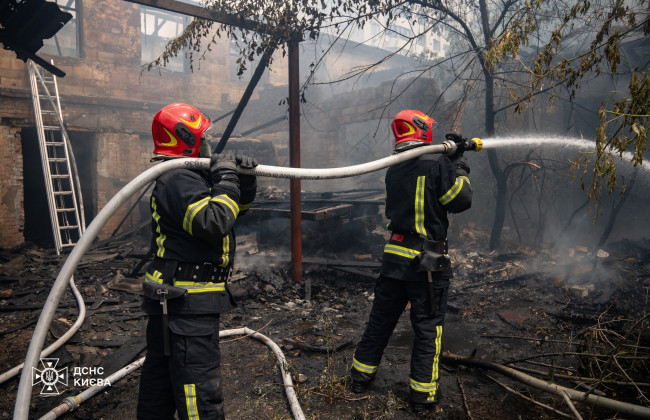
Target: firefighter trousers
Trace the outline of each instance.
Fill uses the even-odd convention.
[[[447,304],[449,281],[438,274],[433,276],[434,294],[433,314],[429,296],[429,283],[420,281],[406,281],[380,276],[375,284],[375,296],[368,323],[354,354],[351,375],[353,380],[367,383],[374,378],[391,335],[408,302],[411,302],[410,319],[414,334],[410,367],[410,397],[413,402],[432,403],[437,402],[437,398],[442,331]]]
[[[137,420],[172,420],[176,411],[180,420],[224,420],[224,414],[220,362],[221,356],[219,346],[219,315],[189,316],[170,316],[169,327],[170,355],[165,357],[164,350],[162,320],[160,315],[150,315],[147,327],[147,351],[141,374],[138,401]]]

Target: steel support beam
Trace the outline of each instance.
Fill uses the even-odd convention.
[[[125,0],[125,1],[165,10],[175,12],[232,26],[251,30],[260,31],[260,28],[253,22],[240,19],[233,15],[219,12],[213,11],[204,7],[173,0]]]
[[[288,50],[289,94],[289,106],[290,166],[300,168],[300,112],[299,89],[299,45],[298,41],[292,40],[288,44]],[[291,233],[291,258],[292,264],[291,271],[292,277],[295,282],[302,282],[302,260],[301,207],[301,182],[298,178],[290,180],[290,203],[291,217],[290,221]]]

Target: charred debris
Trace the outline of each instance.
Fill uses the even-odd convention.
[[[600,249],[577,246],[565,250],[511,248],[511,251],[487,252],[488,235],[469,223],[451,229],[451,257],[455,264],[455,278],[450,289],[448,322],[443,362],[454,380],[445,386],[451,406],[440,409],[470,418],[488,414],[484,399],[482,405],[473,400],[462,377],[479,363],[491,361],[541,379],[591,394],[646,407],[650,406],[650,240],[612,242]],[[365,189],[340,193],[308,193],[303,196],[304,282],[310,282],[311,299],[305,299],[305,285],[290,280],[288,196],[278,189],[265,188],[246,220],[238,227],[238,251],[231,286],[240,306],[225,316],[224,324],[249,326],[267,334],[279,343],[295,365],[295,379],[302,404],[309,410],[323,410],[323,403],[351,405],[362,418],[363,413],[378,410],[370,401],[381,405],[377,397],[355,403],[345,389],[347,358],[343,356],[352,351],[366,320],[386,234],[382,226],[383,192]],[[74,276],[87,308],[86,320],[78,332],[55,354],[62,366],[102,366],[107,376],[143,355],[145,317],[140,309],[140,282],[149,257],[150,231],[147,223],[98,242],[82,259]],[[0,341],[5,350],[0,358],[3,372],[22,362],[31,336],[31,332],[51,286],[67,256],[30,244],[15,249],[0,249],[0,311],[4,321],[0,331]],[[514,401],[524,401],[531,412],[574,416],[571,412],[589,410],[591,418],[609,418],[617,408],[601,408],[587,403],[566,403],[560,394],[549,404],[530,385],[514,385],[492,373],[472,373],[472,381],[491,383],[494,402],[510,393]],[[66,292],[50,329],[47,346],[73,325],[78,312],[72,292]],[[393,395],[395,373],[377,377],[376,395]],[[0,387],[1,406],[12,407],[17,382],[14,378]],[[44,411],[54,405],[51,399],[35,399],[36,410]],[[386,356],[399,358],[400,345],[392,344],[398,351],[392,355],[390,345]],[[137,376],[129,381],[132,393],[137,392]],[[400,335],[400,322],[395,340],[409,337]],[[96,399],[110,399],[110,391]],[[341,356],[331,367],[332,355]],[[330,372],[326,381],[319,372]],[[397,362],[394,369],[408,369]]]

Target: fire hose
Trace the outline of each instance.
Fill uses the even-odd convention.
[[[301,408],[296,395],[290,373],[286,370],[287,362],[285,357],[279,346],[266,336],[248,328],[245,327],[241,328],[225,330],[219,332],[219,338],[237,335],[247,335],[259,340],[268,346],[275,353],[281,372],[285,389],[292,413],[295,420],[305,420],[304,414]],[[40,420],[53,420],[68,412],[72,411],[78,408],[82,402],[86,401],[110,385],[104,385],[100,386],[94,386],[85,390],[76,396],[65,398],[61,404],[55,407],[38,419]],[[119,370],[105,379],[110,384],[114,383],[138,368],[144,363],[145,358],[143,357]]]
[[[109,219],[127,200],[150,182],[169,170],[180,168],[197,169],[209,169],[210,158],[179,158],[166,161],[150,168],[142,173],[117,192],[114,196],[95,217],[70,253],[53,284],[37,322],[26,356],[17,392],[13,420],[28,420],[32,381],[32,371],[37,365],[49,327],[66,287],[82,257],[90,247],[101,229]],[[367,163],[346,167],[318,169],[277,167],[264,165],[259,165],[253,169],[237,169],[241,173],[268,177],[312,180],[351,177],[375,171],[427,154],[440,154],[453,155],[458,149],[462,152],[468,150],[478,151],[482,149],[482,141],[477,138],[457,143],[451,140],[445,140],[442,144],[424,146],[409,150]]]

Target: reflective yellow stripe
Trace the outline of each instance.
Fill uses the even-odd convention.
[[[457,177],[454,184],[443,196],[438,199],[441,204],[445,205],[452,201],[458,194],[462,190],[464,182],[467,182],[469,185],[469,180],[466,176]]]
[[[198,128],[201,123],[202,119],[200,115],[199,116],[197,120],[192,122],[179,118],[182,121],[188,125],[195,129]]]
[[[433,402],[438,388],[439,370],[439,361],[441,349],[442,330],[442,326],[436,326],[436,337],[435,341],[436,351],[433,361],[431,381],[429,382],[418,382],[411,378],[410,379],[410,387],[414,390],[428,394],[427,401]]]
[[[236,218],[240,210],[238,204],[233,200],[223,193],[222,195],[216,196],[211,198],[210,201],[213,202],[219,202],[224,204],[230,209],[234,216]]]
[[[194,218],[199,211],[209,203],[210,197],[206,197],[194,203],[193,203],[188,206],[184,217],[183,224],[183,229],[192,235],[192,223]]]
[[[186,211],[183,222],[183,229],[191,235],[193,234],[192,229],[192,222],[197,213],[202,209],[210,202],[218,202],[226,205],[230,210],[235,218],[236,218],[239,212],[239,207],[237,203],[226,195],[225,194],[213,197],[206,197],[189,205]]]
[[[185,281],[175,281],[173,286],[179,287],[185,289],[190,293],[215,292],[221,292],[225,291],[225,282],[218,283],[206,282],[205,283]]]
[[[230,240],[229,235],[226,235],[223,239],[222,263],[218,266],[224,267],[228,266],[229,260],[229,256]]]
[[[441,343],[443,331],[442,325],[438,325],[436,329],[437,336],[435,341],[436,351],[433,362],[432,371],[432,375],[431,382],[436,384],[436,388],[433,393],[429,398],[432,402],[435,396],[435,392],[437,389],[437,385],[439,377],[439,362],[441,350]]]
[[[167,129],[163,127],[163,129],[168,136],[170,141],[166,143],[162,142],[161,141],[160,145],[165,146],[176,146],[177,144],[177,140],[172,133],[167,130]]]
[[[426,230],[424,226],[424,200],[425,186],[426,176],[420,176],[417,178],[417,182],[415,198],[415,228],[416,232],[422,236],[426,237]]]
[[[353,356],[353,368],[361,372],[371,374],[376,372],[378,368],[378,366],[373,366],[364,364],[360,362]]]
[[[155,241],[157,247],[156,256],[163,258],[165,250],[164,247],[164,242],[167,236],[163,234],[162,235],[159,222],[160,216],[157,212],[157,204],[154,196],[151,200],[152,213],[152,217],[156,225],[156,231],[158,235],[155,240]]]
[[[425,383],[416,381],[411,378],[410,379],[410,387],[415,390],[417,391],[431,394],[431,393],[435,394],[435,390],[437,390],[437,384],[435,383]]]
[[[412,259],[420,253],[420,251],[388,243],[385,247],[383,252],[393,254],[407,258]]]
[[[246,204],[240,205],[240,210],[242,211],[247,210],[251,207],[252,203],[250,203]]]
[[[196,393],[195,384],[185,384],[184,387],[186,403],[187,412],[189,420],[199,419],[198,409],[197,404],[197,398]]]
[[[149,281],[161,284],[163,283],[162,274],[162,273],[156,270],[154,270],[154,272],[150,274],[149,272],[145,273],[145,281]]]

